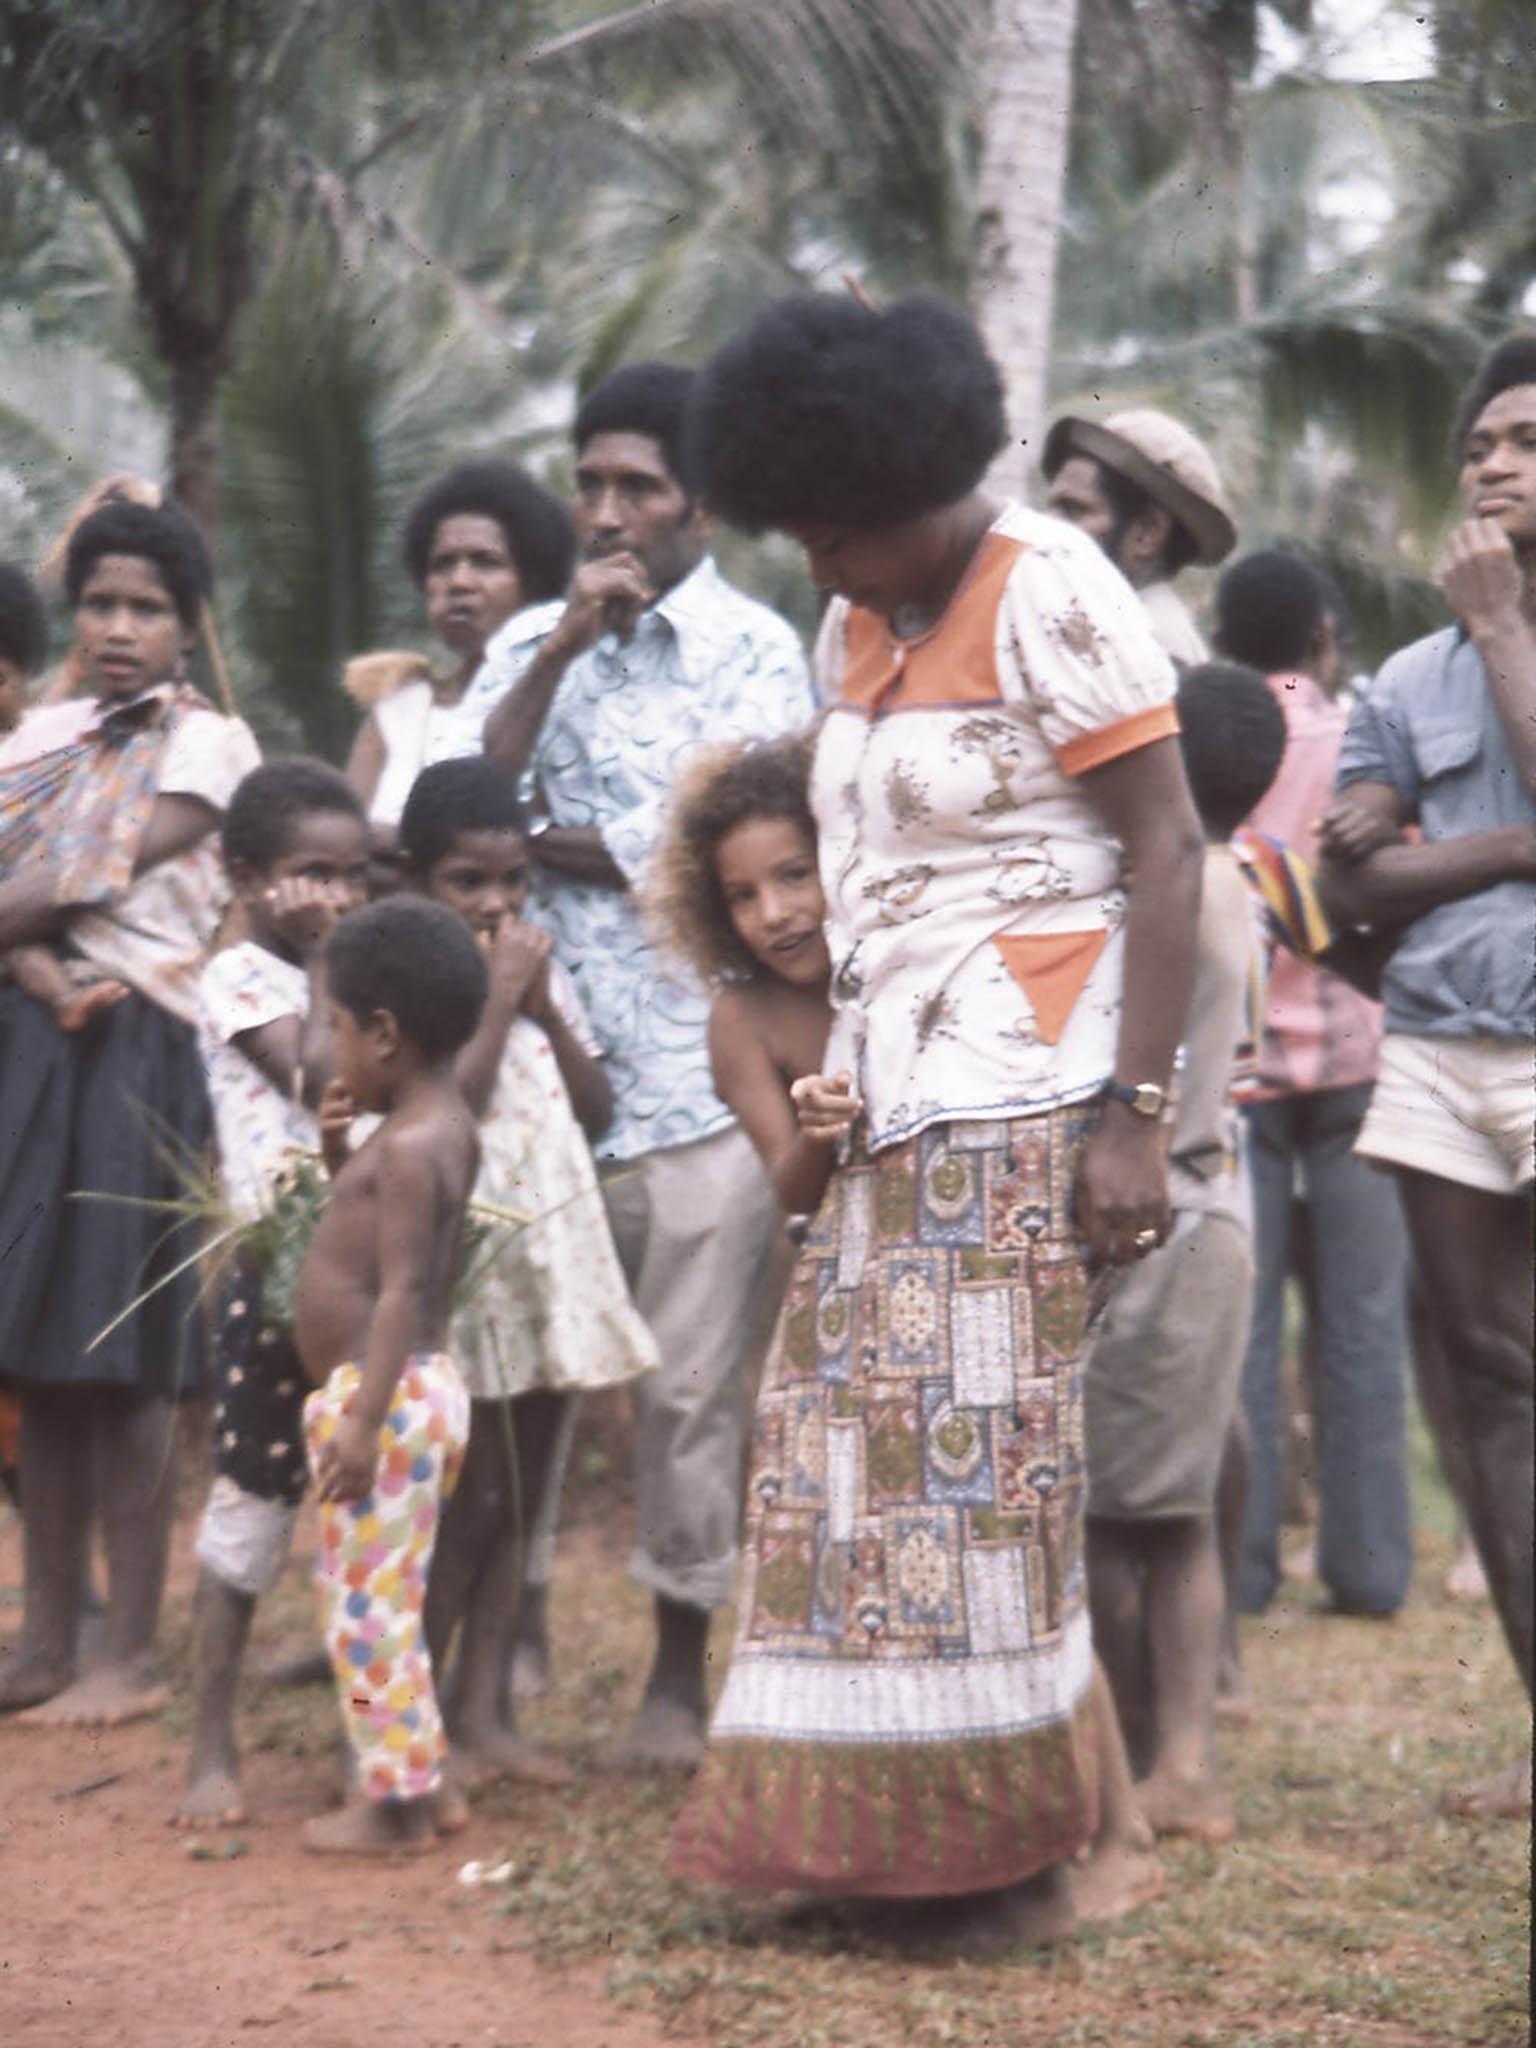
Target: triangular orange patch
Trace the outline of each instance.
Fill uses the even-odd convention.
[[[997,935],[993,941],[1007,968],[1031,1003],[1039,1036],[1045,1044],[1057,1044],[1066,1023],[1110,936],[1106,928],[1078,932],[1032,935]]]

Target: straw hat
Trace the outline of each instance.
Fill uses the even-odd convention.
[[[1099,423],[1069,414],[1055,421],[1047,435],[1042,460],[1043,472],[1049,480],[1073,454],[1091,457],[1135,484],[1186,528],[1197,546],[1199,562],[1218,564],[1236,546],[1236,530],[1216,467],[1207,448],[1188,428],[1162,411],[1148,407],[1119,412]]]

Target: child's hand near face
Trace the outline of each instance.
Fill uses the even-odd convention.
[[[347,894],[333,885],[300,876],[282,876],[265,891],[266,909],[274,934],[297,953],[306,965],[320,953],[336,924],[353,904]]]
[[[344,1082],[334,1079],[326,1085],[318,1110],[319,1133],[322,1157],[328,1176],[334,1180],[346,1164],[350,1155],[349,1137],[355,1111],[353,1099]]]
[[[549,1008],[549,968],[553,943],[546,932],[513,918],[505,918],[493,933],[483,936],[492,986],[507,1004],[535,1022],[542,1021]]]
[[[792,1083],[790,1091],[802,1131],[808,1136],[830,1143],[846,1135],[862,1111],[862,1102],[852,1091],[852,1076],[845,1071],[832,1075],[807,1075]]]

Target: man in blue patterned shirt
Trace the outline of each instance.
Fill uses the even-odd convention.
[[[1425,1409],[1459,1491],[1514,1658],[1530,1693],[1533,1649],[1533,1189],[1536,1185],[1536,971],[1536,333],[1510,337],[1487,359],[1464,403],[1455,438],[1465,521],[1452,536],[1442,583],[1460,623],[1398,652],[1354,711],[1338,765],[1339,799],[1322,824],[1324,897],[1335,916],[1399,932],[1382,981],[1386,1026],[1375,1093],[1357,1145],[1361,1155],[1395,1171],[1407,1216],[1430,1343],[1417,1346]],[[1530,1753],[1503,1775],[1448,1795],[1449,1811],[1530,1815]],[[1407,824],[1419,826],[1418,844],[1399,837]]]
[[[492,651],[482,682],[501,698],[486,727],[485,751],[509,772],[533,782],[539,813],[532,830],[538,916],[577,983],[613,1082],[617,1112],[598,1148],[611,1227],[637,1303],[659,1340],[661,1370],[637,1383],[637,1540],[630,1570],[655,1593],[658,1644],[642,1710],[620,1751],[624,1760],[690,1769],[703,1750],[705,1654],[710,1614],[732,1594],[746,1408],[742,1384],[751,1297],[774,1230],[773,1199],[753,1150],[712,1088],[706,1044],[709,995],[654,951],[635,900],[680,764],[699,743],[778,733],[808,722],[814,707],[803,650],[790,625],[725,582],[707,552],[710,518],[691,490],[682,436],[692,372],[642,363],[616,371],[587,397],[576,416],[576,522],[584,553],[562,617],[541,643]]]

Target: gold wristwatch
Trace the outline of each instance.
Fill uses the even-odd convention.
[[[1169,1089],[1153,1083],[1126,1084],[1111,1079],[1103,1091],[1106,1099],[1122,1102],[1136,1114],[1149,1120],[1161,1119],[1169,1100]]]

